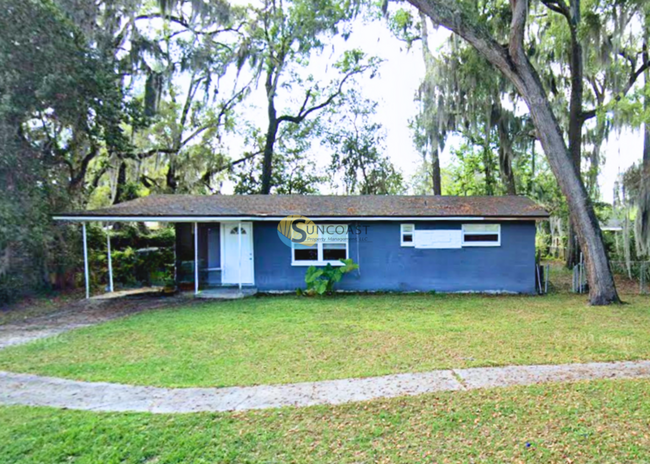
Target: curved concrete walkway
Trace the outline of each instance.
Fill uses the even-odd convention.
[[[85,382],[0,371],[0,404],[42,406],[84,410],[103,411],[167,413],[184,413],[204,411],[234,411],[292,406],[307,406],[321,404],[335,404],[437,392],[528,385],[546,382],[570,382],[584,380],[650,378],[650,361],[557,365],[521,366],[443,370],[421,373],[401,374],[359,379],[349,379],[278,385],[220,388],[164,388],[135,386],[98,382]]]

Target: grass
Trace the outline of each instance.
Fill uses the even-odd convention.
[[[630,304],[613,307],[588,307],[584,295],[555,294],[544,297],[459,295],[349,295],[330,298],[266,297],[152,311],[0,351],[0,369],[93,381],[108,381],[131,384],[166,386],[224,386],[309,381],[457,367],[650,359],[650,301],[647,297],[627,296]]]
[[[0,407],[0,463],[7,463],[173,463],[337,463],[508,462],[650,462],[650,381],[600,381],[594,382],[438,394],[329,407],[325,406],[240,413],[168,415],[101,413],[21,407]]]
[[[628,305],[603,308],[587,307],[584,295],[556,294],[544,297],[457,295],[351,295],[329,298],[267,297],[156,310],[0,351],[0,369],[81,379],[164,386],[215,386],[278,383],[374,375],[452,367],[640,359],[650,359],[650,301],[647,297],[627,296]],[[292,408],[236,413],[163,415],[89,412],[15,406],[0,407],[0,463],[243,463],[536,462],[650,462],[650,380],[618,380],[443,393],[343,405]]]

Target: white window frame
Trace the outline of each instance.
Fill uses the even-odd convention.
[[[295,260],[295,245],[292,241],[291,252],[291,262],[292,266],[325,266],[329,264],[333,266],[345,266],[340,260],[323,260],[323,247],[324,243],[330,243],[345,244],[345,259],[349,259],[349,228],[347,224],[324,224],[327,226],[337,227],[338,226],[343,226],[346,228],[345,241],[324,242],[319,239],[316,244],[318,260]],[[318,224],[316,224],[317,228]]]
[[[411,223],[401,223],[400,226],[400,245],[403,247],[415,247],[415,225]],[[412,242],[404,242],[404,235],[412,235]],[[408,228],[406,227],[410,227],[410,231],[404,229]]]
[[[501,246],[501,224],[495,224],[481,223],[477,224],[476,223],[472,224],[462,224],[462,247],[497,247]],[[494,235],[496,231],[498,240],[496,242],[490,241],[482,242],[478,241],[465,242],[465,234],[472,235]],[[467,228],[471,229],[476,228],[481,226],[496,226],[497,230],[490,230],[478,231],[474,230],[466,231]]]

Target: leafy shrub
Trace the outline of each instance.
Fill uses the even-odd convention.
[[[112,261],[115,288],[127,288],[156,285],[164,285],[169,281],[174,279],[174,228],[168,228],[151,231],[122,223],[120,227],[111,231]],[[108,283],[108,268],[106,244],[106,232],[100,228],[94,226],[88,228],[89,253],[91,286],[95,288],[105,288]],[[83,286],[83,271],[79,275],[79,285]]]
[[[334,285],[342,279],[343,275],[359,268],[359,265],[355,263],[352,259],[342,259],[343,266],[333,266],[330,264],[324,267],[318,268],[314,266],[310,266],[307,270],[305,280],[307,287],[307,294],[312,295],[316,294],[321,295],[332,293]]]

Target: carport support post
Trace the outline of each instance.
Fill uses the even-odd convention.
[[[242,286],[241,270],[242,260],[241,252],[242,250],[242,235],[241,220],[238,224],[238,251],[239,273],[239,289],[241,292]]]
[[[198,258],[198,224],[196,221],[194,224],[194,271],[195,295],[198,295],[199,291],[199,281]]]
[[[107,248],[107,262],[108,266],[109,288],[109,292],[113,293],[114,291],[113,271],[112,264],[111,245],[110,230],[110,226],[108,225],[106,226]]]
[[[86,223],[84,221],[82,224],[83,248],[84,262],[85,288],[86,292],[86,299],[89,299],[90,295],[89,269],[87,240],[87,236]]]

